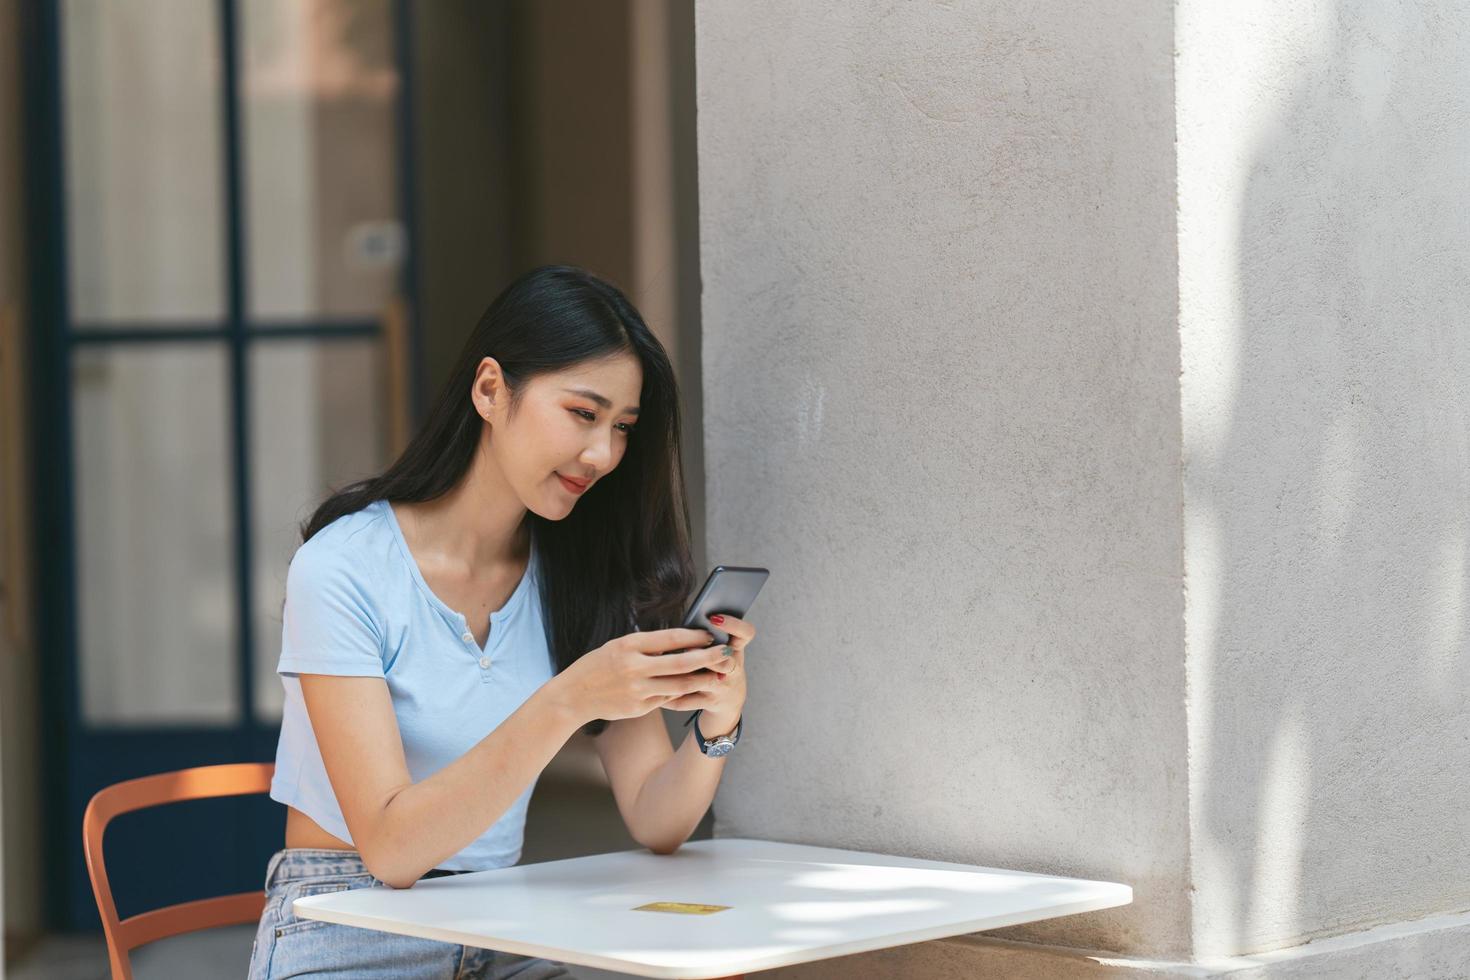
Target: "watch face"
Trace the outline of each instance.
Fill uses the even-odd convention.
[[[710,756],[722,756],[726,754],[734,747],[734,743],[726,738],[722,737],[707,747],[706,754]]]

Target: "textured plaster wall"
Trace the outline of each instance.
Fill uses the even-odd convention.
[[[717,836],[764,837],[1123,881],[1135,887],[1136,904],[998,933],[1124,951],[1183,952],[1189,929],[1177,305],[1175,269],[1172,9],[1165,3],[790,3],[723,0],[697,5],[697,66],[709,560],[769,566],[772,578],[750,615],[761,633],[750,653],[749,735],[729,764],[715,805]]]
[[[1177,7],[1180,272],[1190,754],[1196,940],[1201,954],[1261,951],[1372,924],[1470,907],[1470,489],[1470,125],[1470,9],[1463,3],[1387,4],[1372,0],[1311,0],[1304,2],[1185,0]]]

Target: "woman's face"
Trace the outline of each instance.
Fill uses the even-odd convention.
[[[637,423],[642,379],[641,365],[633,354],[624,352],[607,359],[585,363],[564,371],[541,375],[529,380],[514,419],[508,416],[508,397],[498,365],[491,357],[482,360],[473,393],[478,407],[490,416],[489,450],[528,510],[553,521],[566,517],[586,490],[571,483],[590,485],[610,473],[623,459],[633,426]]]

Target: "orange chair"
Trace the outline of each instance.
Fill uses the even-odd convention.
[[[86,863],[105,932],[113,980],[132,980],[129,951],[158,939],[211,927],[258,922],[266,903],[263,890],[187,902],[145,912],[119,922],[103,858],[103,836],[108,823],[119,814],[173,802],[268,792],[274,768],[274,763],[242,763],[191,768],[124,781],[102,789],[91,798],[83,817],[83,844]]]

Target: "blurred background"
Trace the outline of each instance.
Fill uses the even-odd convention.
[[[685,395],[685,457],[697,543],[703,541],[692,5],[660,0],[559,0],[555,3],[375,0],[0,1],[0,543],[0,667],[5,955],[13,976],[101,976],[98,920],[79,845],[81,811],[97,788],[131,777],[195,765],[273,759],[283,696],[277,675],[284,579],[302,520],[330,488],[380,470],[404,444],[471,327],[501,288],[520,271],[548,261],[581,265],[623,287],[672,353]],[[108,833],[109,867],[122,916],[174,901],[261,887],[267,857],[283,844],[284,807],[263,798],[182,805],[119,819]],[[638,846],[625,834],[589,741],[579,733],[540,782],[530,810],[524,862]]]

